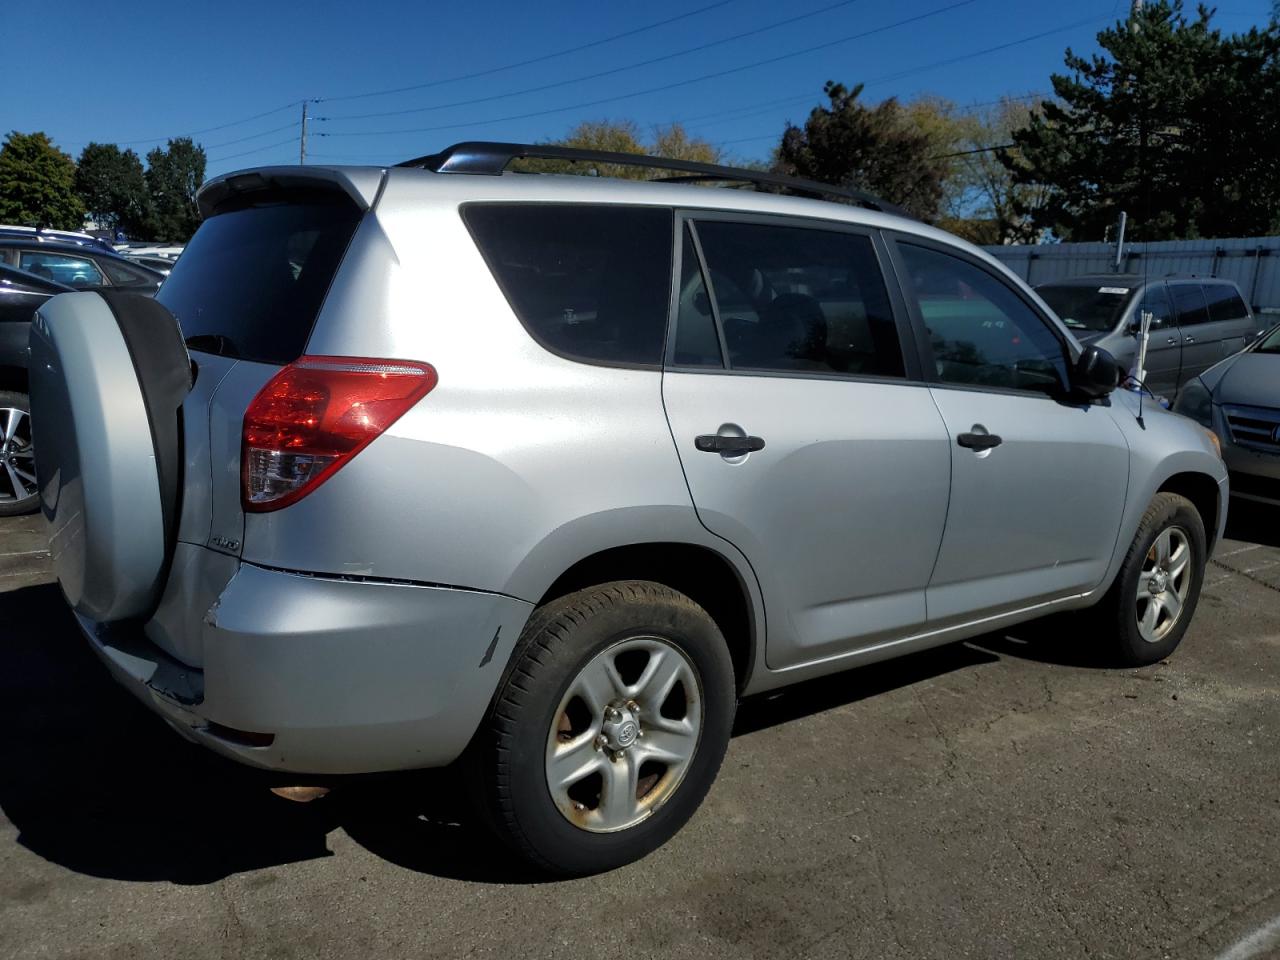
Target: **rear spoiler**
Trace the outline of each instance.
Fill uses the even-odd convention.
[[[198,191],[196,199],[202,217],[211,217],[224,203],[248,193],[302,190],[325,190],[345,193],[365,212],[375,203],[386,173],[382,168],[346,168],[304,167],[295,165],[256,168],[228,173],[206,182]]]

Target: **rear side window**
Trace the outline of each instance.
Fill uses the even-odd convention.
[[[153,282],[150,276],[142,272],[109,259],[99,261],[102,268],[114,284],[123,285],[140,285]]]
[[[696,225],[732,369],[896,377],[904,376],[903,357],[888,295],[871,240],[860,234],[767,224],[702,221]]]
[[[275,198],[217,213],[202,224],[164,282],[157,297],[178,319],[185,338],[193,349],[274,364],[290,363],[302,354],[325,295],[360,220],[361,212],[342,195],[308,195]]]
[[[660,365],[662,357],[671,287],[673,212],[659,208],[565,204],[473,204],[463,207],[463,218],[512,308],[532,336],[546,348],[568,358],[597,363],[628,365]]]
[[[1209,318],[1207,306],[1201,284],[1171,284],[1174,302],[1176,307],[1179,325],[1183,327],[1207,322]]]
[[[1208,305],[1211,322],[1241,320],[1248,318],[1248,314],[1244,301],[1235,288],[1226,284],[1206,284],[1203,288]]]

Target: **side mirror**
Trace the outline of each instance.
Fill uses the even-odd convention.
[[[1090,345],[1083,348],[1072,374],[1072,384],[1073,392],[1090,400],[1095,400],[1107,396],[1117,387],[1120,376],[1120,370],[1116,360],[1109,352],[1095,345]]]

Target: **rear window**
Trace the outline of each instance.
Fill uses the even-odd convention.
[[[1209,308],[1211,322],[1240,320],[1248,318],[1248,311],[1242,298],[1235,287],[1225,284],[1205,284],[1203,288]]]
[[[661,363],[671,286],[673,212],[660,208],[557,204],[472,204],[463,208],[464,220],[513,309],[531,335],[546,348],[565,357],[594,363],[656,366]]]
[[[259,202],[215,214],[200,226],[156,296],[177,318],[191,349],[274,364],[285,364],[297,359],[303,352],[326,293],[362,215],[350,201],[339,195],[306,195]]]

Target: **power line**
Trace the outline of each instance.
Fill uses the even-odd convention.
[[[1089,18],[1001,44],[890,74],[871,79],[863,84],[867,87],[900,79],[920,73],[998,52],[1017,46],[1104,20],[1111,19],[1107,16]],[[773,138],[780,135],[772,134],[740,138],[719,142],[718,147]],[[1033,99],[1035,94],[1019,98],[1004,98],[1009,100],[1020,99]]]
[[[376,131],[357,131],[321,132],[319,136],[383,136],[431,132],[494,124],[555,114],[624,100],[677,88],[758,68],[882,33],[970,5],[979,0],[956,0],[945,6],[873,29],[850,35],[777,56],[690,78],[632,92],[564,106],[491,119],[416,128]]]
[[[301,101],[296,100],[282,106],[238,120],[203,129],[181,134],[125,141],[114,141],[117,145],[124,146],[158,142],[165,140],[184,138],[192,138],[204,134],[214,132],[236,126],[279,113],[297,106]]]
[[[430,112],[457,107],[470,106],[544,91],[601,78],[623,72],[653,65],[757,35],[792,24],[856,3],[861,0],[840,0],[824,7],[722,38],[663,55],[589,74],[532,87],[524,87],[516,91],[421,107],[353,115],[338,115],[328,119],[335,120],[352,120],[380,118]]]
[[[290,123],[251,135],[215,144],[202,145],[206,151],[233,145],[267,136],[284,130],[299,127],[299,121],[294,121]]]
[[[226,156],[218,157],[208,158],[208,163],[220,163],[227,160],[262,152],[278,147],[295,144],[298,140],[294,136],[285,140]]]
[[[729,4],[734,0],[721,0],[715,3],[669,18],[563,50],[477,72],[401,87],[321,99],[325,102],[336,102],[375,97],[413,91],[482,77],[543,62],[633,36],[692,17]]]

